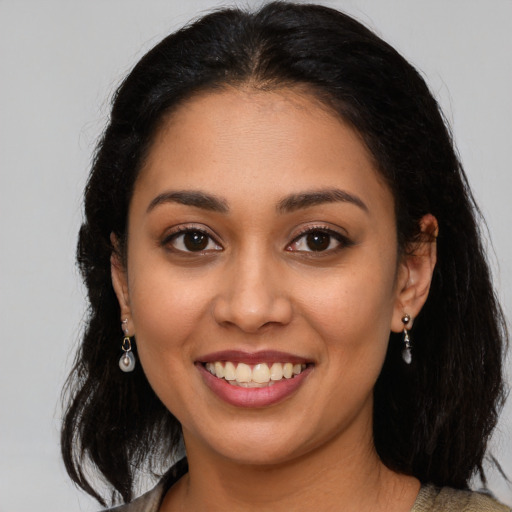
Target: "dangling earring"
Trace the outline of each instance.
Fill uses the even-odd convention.
[[[127,325],[128,319],[126,318],[122,321],[123,327],[123,331],[125,335],[121,347],[124,352],[119,361],[119,365],[120,369],[124,372],[132,372],[135,367],[136,361],[135,357],[132,352],[131,341],[128,335],[128,329]]]
[[[412,318],[406,313],[401,319],[404,325],[403,333],[404,335],[403,337],[404,347],[402,351],[402,358],[406,364],[410,364],[412,360],[411,343],[409,335],[409,331],[407,326]]]

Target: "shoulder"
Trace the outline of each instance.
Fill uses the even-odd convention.
[[[483,493],[466,490],[460,490],[447,487],[440,488],[431,485],[427,485],[422,487],[411,512],[442,512],[446,511],[451,512],[512,512],[511,508],[498,502],[492,497]]]
[[[130,503],[109,509],[103,512],[157,512],[164,495],[165,490],[162,482],[161,482],[150,491],[139,497]]]
[[[188,470],[188,464],[186,458],[176,463],[162,478],[158,484],[151,490],[127,504],[108,509],[102,512],[158,512],[158,511],[166,493]]]

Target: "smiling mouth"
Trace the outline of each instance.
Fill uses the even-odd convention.
[[[248,364],[242,362],[220,361],[204,363],[203,364],[207,371],[219,379],[222,379],[232,385],[247,388],[259,388],[272,386],[279,382],[292,379],[301,374],[309,365],[305,363],[298,363],[284,362],[286,363],[275,362],[270,365],[266,363]]]

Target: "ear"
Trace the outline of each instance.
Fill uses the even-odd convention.
[[[110,238],[113,248],[110,259],[111,263],[111,277],[114,290],[118,300],[121,312],[121,320],[125,334],[132,336],[133,334],[133,324],[131,314],[126,268],[121,259],[118,239],[112,232]]]
[[[401,318],[406,314],[411,317],[408,328],[412,327],[414,321],[427,299],[437,256],[437,247],[436,240],[438,233],[438,224],[436,218],[430,214],[426,214],[420,221],[420,234],[417,240],[407,246],[398,270],[397,277],[396,299],[391,328],[392,332],[400,332],[405,328]]]

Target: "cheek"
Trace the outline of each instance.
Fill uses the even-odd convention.
[[[315,283],[305,283],[302,293],[303,299],[301,306],[309,322],[324,340],[331,354],[343,352],[342,360],[353,365],[354,359],[382,361],[387,347],[395,301],[394,282],[392,278],[394,270],[389,272],[390,264],[385,260],[381,262],[373,260],[372,266],[366,266],[363,261],[357,268],[350,270],[342,269]]]
[[[339,416],[333,415],[331,419],[339,428],[338,422],[350,421],[371,398],[373,388],[382,368],[387,350],[394,302],[393,283],[384,278],[382,273],[357,272],[348,276],[344,274],[332,277],[320,288],[310,288],[313,292],[304,300],[303,310],[308,323],[322,341],[322,349],[321,366],[324,377],[322,388],[329,390],[325,396],[328,409],[346,412]],[[319,407],[326,407],[325,403],[319,399]]]
[[[152,267],[147,265],[145,270],[133,271],[133,280],[130,284],[130,304],[136,333],[137,347],[142,364],[151,381],[155,378],[169,379],[169,368],[180,374],[184,368],[183,361],[190,361],[192,351],[194,347],[191,341],[196,334],[202,318],[208,311],[208,294],[205,286],[198,286],[196,281],[170,272],[168,267]]]

